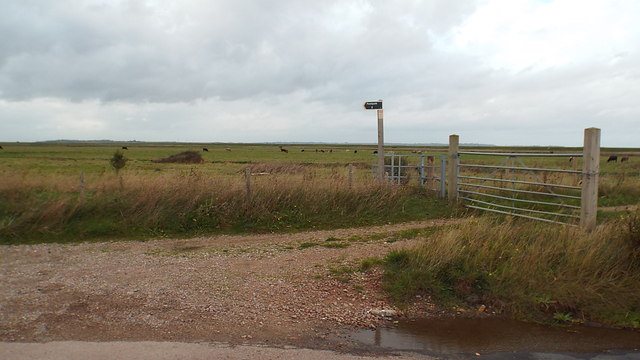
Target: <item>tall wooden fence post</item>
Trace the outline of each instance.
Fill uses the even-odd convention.
[[[587,128],[584,132],[583,164],[582,179],[581,209],[580,220],[580,226],[589,232],[594,229],[596,225],[598,189],[600,154],[600,136],[601,130],[598,128]]]
[[[459,160],[458,156],[459,146],[459,135],[450,135],[449,140],[448,159],[449,157],[448,172],[448,198],[450,203],[455,203],[458,199],[458,168]]]
[[[378,134],[378,145],[377,149],[378,153],[378,177],[380,184],[384,184],[385,180],[384,149],[384,141],[383,118],[383,109],[377,110]]]
[[[251,180],[251,168],[246,166],[245,170],[246,190],[246,200],[248,204],[251,201],[252,197]]]

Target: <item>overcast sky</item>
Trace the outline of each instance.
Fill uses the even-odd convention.
[[[602,146],[640,146],[640,0],[357,0],[353,1],[253,0],[1,0],[0,13],[0,141],[35,141],[57,139],[97,139],[162,141],[233,142],[376,142],[376,111],[361,109],[364,101],[384,99],[385,141],[397,143],[447,143],[449,134],[460,134],[460,142],[505,145],[552,145],[581,146],[584,127],[602,128]]]

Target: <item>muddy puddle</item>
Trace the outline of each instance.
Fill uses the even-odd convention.
[[[354,339],[368,345],[378,346],[389,349],[415,351],[436,355],[508,353],[607,353],[623,353],[622,358],[640,359],[640,332],[636,331],[586,327],[550,327],[502,319],[483,319],[452,318],[448,319],[427,319],[399,322],[395,328],[380,328],[376,330],[364,330],[356,332],[353,336]]]

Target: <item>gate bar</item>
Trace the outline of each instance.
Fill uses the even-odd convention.
[[[483,152],[458,152],[458,154],[473,155],[503,156],[516,157],[520,156],[537,157],[581,157],[584,155],[581,153],[551,153],[547,154],[535,153],[505,153]]]
[[[535,182],[524,181],[492,178],[474,177],[470,176],[458,176],[459,178],[464,179],[482,180],[502,182],[506,182],[523,184],[534,185],[549,186],[577,190],[581,190],[581,187],[575,186],[566,185],[554,184]]]
[[[515,192],[539,195],[543,195],[555,197],[559,197],[575,199],[581,199],[581,197],[579,196],[566,195],[562,194],[551,193],[532,191],[505,188],[485,185],[459,182],[459,185],[461,185],[480,188],[484,188],[496,190]]]
[[[483,204],[485,205],[498,207],[513,210],[529,212],[557,216],[569,217],[579,219],[580,217],[576,215],[549,212],[538,210],[522,208],[513,207],[487,202],[471,198],[461,197],[462,199]]]
[[[582,171],[574,170],[555,169],[535,168],[522,167],[502,166],[485,165],[469,164],[459,164],[458,167],[469,167],[484,168],[503,169],[516,170],[537,171],[541,171],[556,172],[567,173],[582,174]]]
[[[515,216],[520,217],[547,222],[553,223],[570,226],[576,227],[578,226],[574,224],[551,220],[548,219],[531,216],[509,212],[498,210],[481,207],[476,206],[472,205],[466,205],[467,207],[476,209],[503,214]]]
[[[537,201],[512,198],[495,195],[477,192],[464,190],[459,190],[459,192],[472,194],[490,197],[505,200],[522,202],[529,203],[545,205],[557,206],[569,208],[574,209],[579,209],[582,207],[572,205],[557,203],[545,202]]]

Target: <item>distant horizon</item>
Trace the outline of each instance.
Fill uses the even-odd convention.
[[[360,146],[377,146],[377,143],[369,142],[298,142],[286,141],[280,142],[276,141],[256,142],[240,142],[202,141],[157,141],[135,140],[88,139],[58,139],[54,140],[30,141],[0,141],[1,144],[10,144],[14,143],[21,144],[71,143],[104,144],[114,143],[115,144],[125,143],[130,144],[134,143],[149,144],[214,144],[261,145],[337,145]],[[547,145],[502,145],[475,143],[460,143],[459,146],[464,147],[500,147],[511,148],[515,147],[532,148],[580,148],[583,146]],[[448,147],[448,143],[412,143],[395,142],[383,144],[386,146],[421,146]],[[600,146],[603,148],[615,149],[617,148],[640,149],[640,147],[618,146]]]

